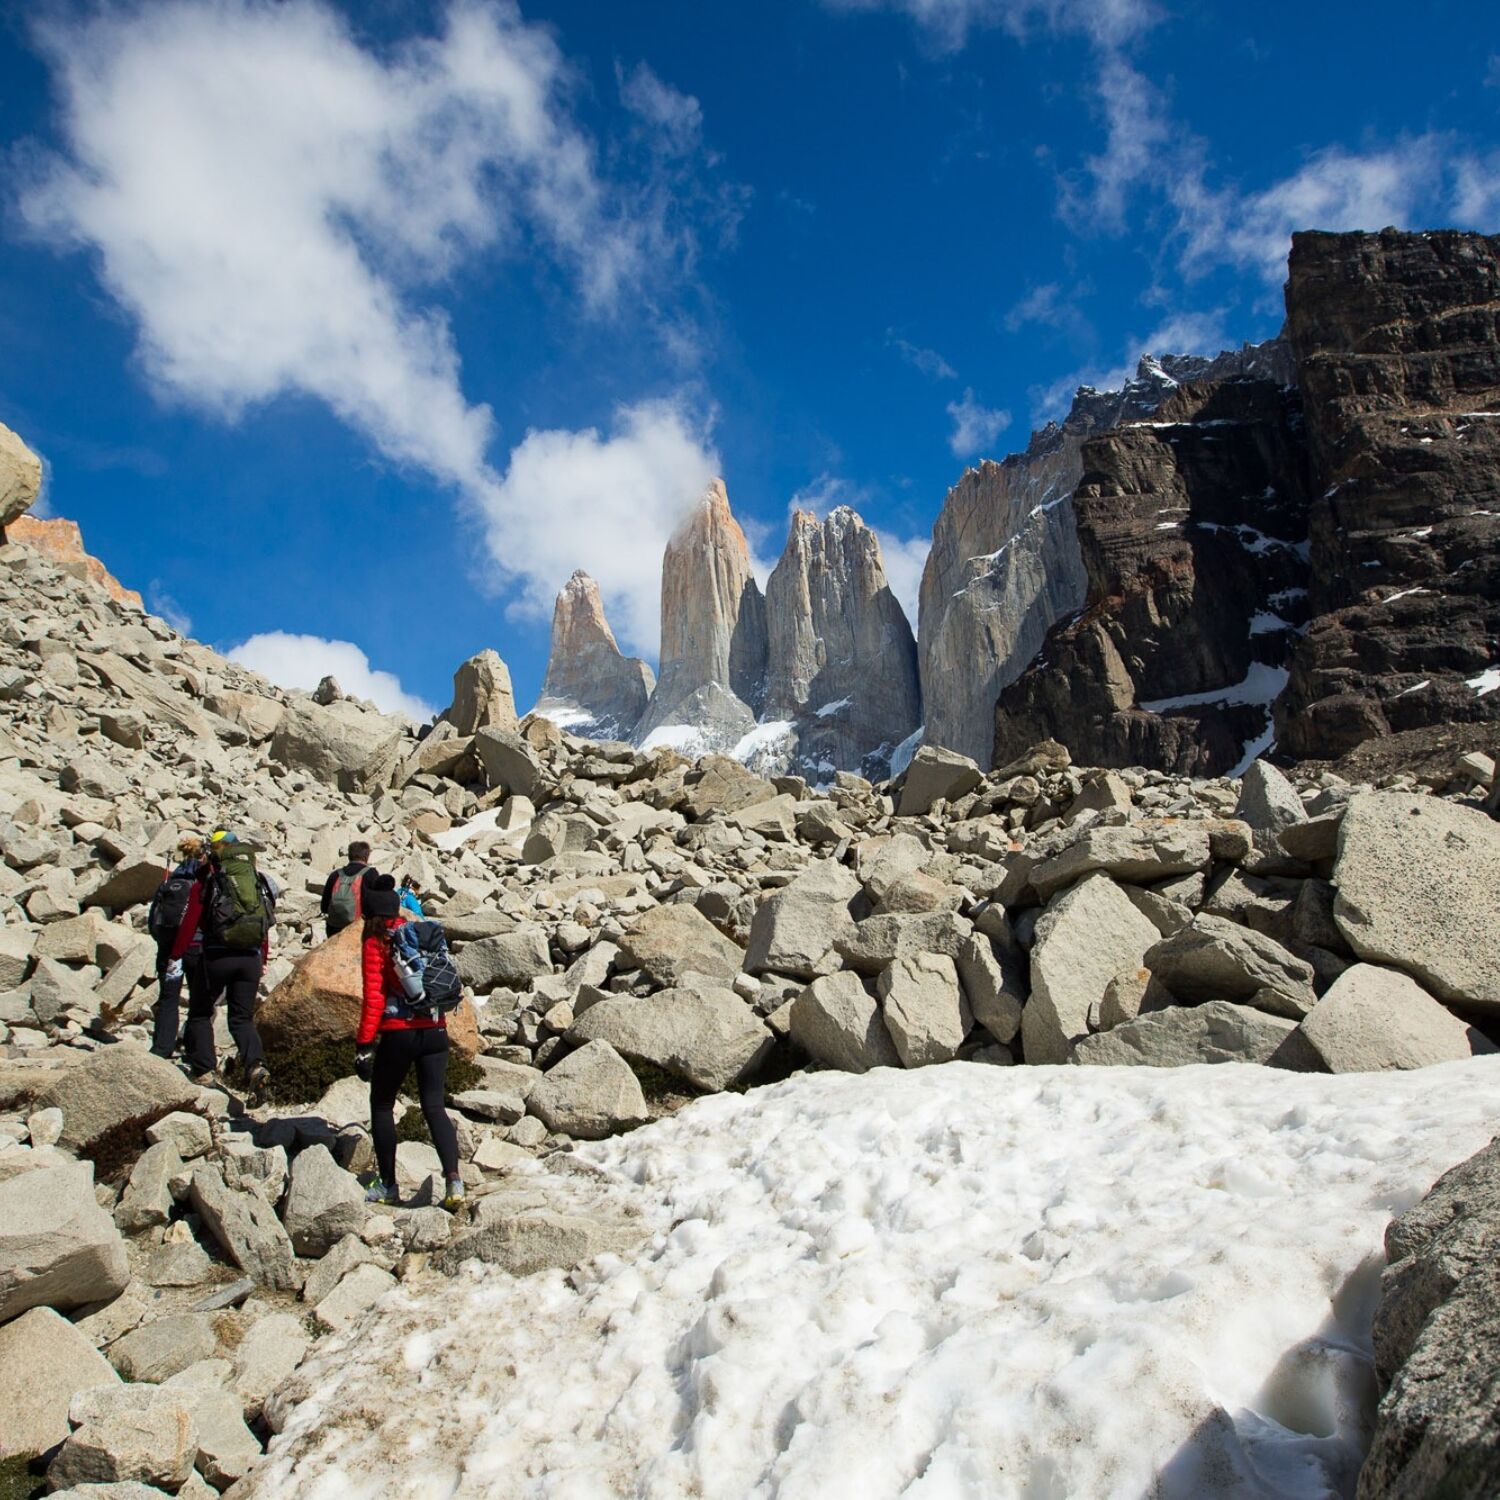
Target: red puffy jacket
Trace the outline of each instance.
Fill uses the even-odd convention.
[[[386,1015],[386,996],[403,994],[392,960],[389,942],[377,932],[371,933],[367,925],[362,944],[363,999],[361,1019],[356,1039],[356,1046],[367,1047],[374,1042],[381,1031],[420,1029],[446,1026],[446,1019],[440,1015],[435,1019],[404,1018]],[[392,930],[406,924],[404,916],[384,921],[385,930]]]

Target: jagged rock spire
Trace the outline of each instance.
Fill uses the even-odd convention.
[[[827,768],[888,774],[889,752],[919,726],[921,714],[916,645],[909,623],[887,580],[877,536],[851,508],[840,505],[822,521],[806,511],[794,512],[785,549],[768,582],[766,596],[769,642],[765,719],[793,721],[797,730],[799,764],[812,774]]]
[[[535,712],[576,733],[598,738],[626,738],[631,734],[645,710],[656,680],[647,662],[622,654],[608,623],[598,585],[586,571],[577,570],[560,591],[555,604],[547,675]]]

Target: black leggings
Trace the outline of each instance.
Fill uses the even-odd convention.
[[[206,997],[208,984],[201,948],[190,948],[182,961],[183,973],[174,978],[167,978],[173,934],[164,940],[159,940],[157,958],[158,998],[153,1009],[153,1029],[151,1051],[160,1057],[171,1058],[177,1050],[179,1040],[180,1002],[185,978],[191,1004],[202,1003],[201,997]]]
[[[380,1035],[371,1078],[370,1095],[373,1141],[381,1183],[394,1186],[396,1179],[396,1131],[393,1108],[400,1088],[415,1064],[420,1105],[447,1179],[459,1176],[457,1132],[444,1107],[445,1087],[449,1042],[445,1026],[399,1030],[385,1030]]]
[[[204,950],[205,987],[201,995],[190,994],[188,1017],[183,1035],[183,1055],[193,1072],[209,1071],[217,1065],[212,1023],[218,996],[225,995],[228,1025],[243,1068],[248,1069],[264,1060],[262,1044],[253,1020],[264,959],[260,950]]]

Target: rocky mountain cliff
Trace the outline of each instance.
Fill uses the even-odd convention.
[[[1092,761],[1229,772],[1271,746],[1300,758],[1335,758],[1390,732],[1500,717],[1500,320],[1500,241],[1466,233],[1380,234],[1298,234],[1292,252],[1286,332],[1301,402],[1292,402],[1274,381],[1221,380],[1163,403],[1158,423],[1128,423],[1087,443],[1083,462],[1095,471],[1078,490],[1077,525],[1089,583],[1084,617],[1054,626],[1036,663],[998,699],[994,754],[1002,761],[1049,732]]]
[[[1082,446],[1092,434],[1148,418],[1181,384],[1255,375],[1285,383],[1289,376],[1288,353],[1280,340],[1225,353],[1214,360],[1169,355],[1142,358],[1135,378],[1117,392],[1080,388],[1066,419],[1035,432],[1025,452],[969,470],[947,496],[937,521],[921,585],[919,639],[927,743],[952,748],[987,765],[992,754],[994,705],[1000,690],[1017,677],[1035,655],[1051,625],[1083,606],[1087,579],[1078,543],[1072,496],[1083,476]]]
[[[1378,234],[1300,234],[1294,237],[1287,291],[1288,326],[1305,398],[1308,442],[1316,480],[1310,518],[1312,623],[1293,660],[1291,680],[1278,708],[1278,744],[1301,757],[1333,757],[1374,736],[1446,722],[1500,718],[1500,478],[1500,238],[1448,232],[1409,234],[1388,231]]]
[[[766,604],[751,571],[748,543],[731,510],[723,482],[715,479],[669,542],[663,558],[660,675],[650,702],[635,732],[644,747],[670,746],[697,753],[731,748],[754,728],[763,702],[767,654]]]
[[[1102,764],[1147,764],[1195,774],[1237,773],[1269,743],[1270,703],[1287,679],[1286,665],[1307,598],[1307,468],[1297,393],[1273,381],[1233,379],[1184,385],[1163,400],[1151,420],[1128,421],[1081,446],[1083,476],[1073,497],[1086,582],[1083,613],[1051,631],[1041,660],[1002,693],[993,719],[996,762],[1012,759],[1041,739],[1055,736],[1080,756]]]
[[[648,663],[623,655],[608,624],[598,586],[585,571],[576,571],[559,593],[554,610],[548,668],[541,695],[534,711],[576,734],[599,740],[628,740],[644,714],[657,680]]]
[[[839,506],[822,522],[807,512],[794,513],[786,547],[768,581],[766,599],[769,642],[764,719],[788,724],[797,749],[788,765],[818,781],[828,781],[836,770],[853,770],[879,780],[889,775],[892,751],[922,722],[916,648],[910,625],[886,578],[876,535],[852,509]]]

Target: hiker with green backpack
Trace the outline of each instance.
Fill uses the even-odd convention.
[[[275,888],[257,869],[253,850],[232,833],[220,831],[211,836],[206,866],[195,881],[173,951],[174,958],[184,955],[196,935],[201,934],[207,993],[191,996],[183,1038],[182,1053],[195,1079],[215,1071],[214,1012],[218,998],[224,995],[229,1027],[248,1089],[255,1093],[263,1092],[270,1078],[253,1015],[274,919]]]
[[[323,888],[320,905],[326,921],[327,936],[332,937],[364,916],[361,894],[365,878],[377,873],[370,863],[371,845],[363,840],[356,840],[348,846],[348,863],[329,874]]]

